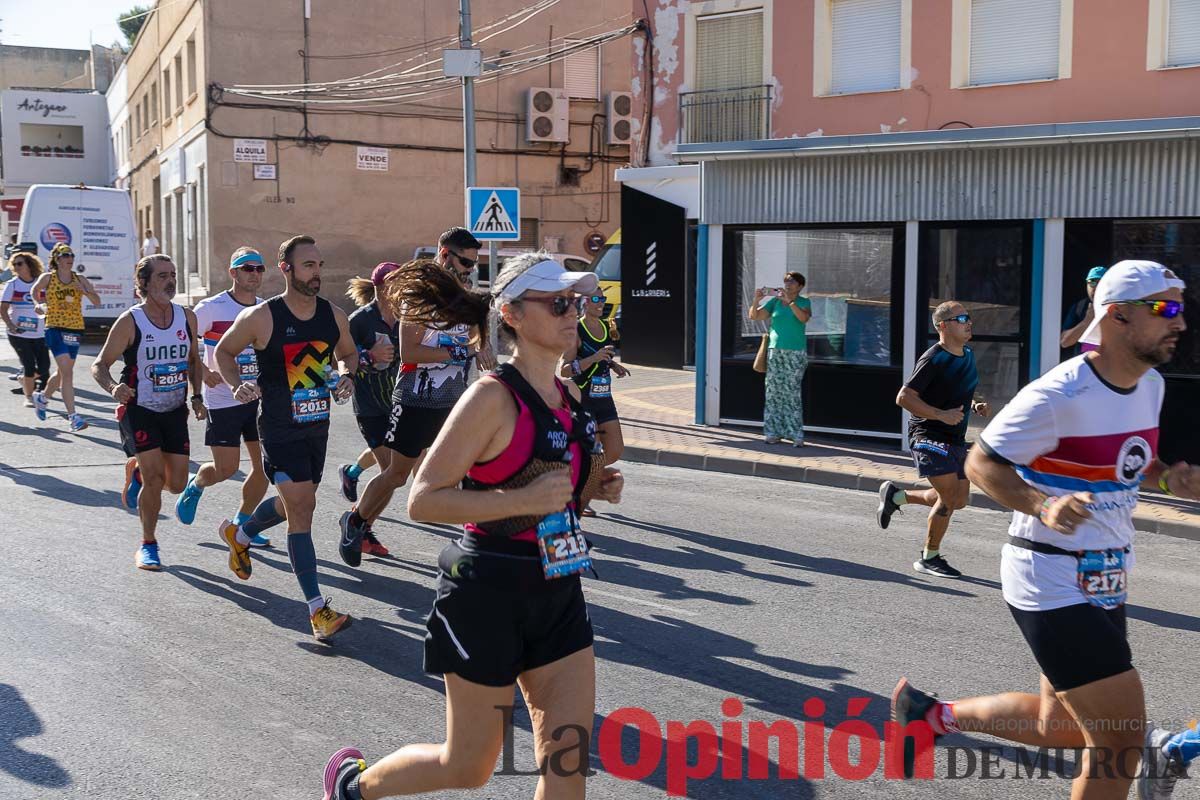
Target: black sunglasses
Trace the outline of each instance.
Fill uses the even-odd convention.
[[[473,269],[479,261],[473,260],[453,251],[449,252],[465,267],[469,269]]]
[[[235,268],[244,272],[251,273],[263,273],[267,270],[264,264],[246,264]]]
[[[581,312],[583,301],[587,298],[581,297],[569,297],[561,295],[550,297],[525,297],[517,298],[517,302],[533,302],[548,305],[552,315],[556,317],[562,317],[572,310]]]

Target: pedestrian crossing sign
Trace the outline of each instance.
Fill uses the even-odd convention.
[[[490,187],[468,187],[467,221],[470,232],[478,239],[484,241],[515,241],[520,239],[520,190],[516,188]]]

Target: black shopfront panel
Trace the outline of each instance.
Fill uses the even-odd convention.
[[[685,209],[624,185],[621,192],[622,232],[621,263],[621,360],[631,364],[677,369],[685,364],[686,311],[689,304],[694,306],[694,292],[688,279],[686,266],[688,229]]]
[[[805,426],[890,434],[900,433],[902,415],[894,401],[902,381],[904,226],[750,226],[725,228],[722,291],[722,364],[720,384],[720,418],[758,423],[763,419],[765,376],[752,370],[761,335],[747,331],[742,319],[753,296],[754,284],[769,278],[751,273],[756,234],[780,235],[778,274],[793,268],[806,273],[814,317],[809,326],[809,364],[802,387]],[[831,272],[824,258],[832,252],[842,254],[841,272]],[[807,263],[796,263],[786,256],[807,246],[812,254]],[[821,315],[838,317],[833,325]]]

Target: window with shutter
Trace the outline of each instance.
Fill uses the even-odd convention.
[[[902,0],[831,0],[830,15],[832,46],[832,77],[829,90],[834,94],[891,90],[901,87]]]
[[[730,89],[761,85],[763,81],[763,18],[760,10],[705,16],[697,19],[696,38],[695,90]]]
[[[1060,34],[1061,0],[970,0],[969,85],[980,85],[1060,78]]]
[[[592,47],[574,53],[563,60],[564,77],[563,86],[569,98],[599,100],[600,96],[600,47]],[[575,44],[577,40],[566,40],[567,45]]]
[[[1167,49],[1165,66],[1170,67],[1188,66],[1200,64],[1200,0],[1170,0],[1167,24]]]

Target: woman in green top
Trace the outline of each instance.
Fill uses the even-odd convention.
[[[768,296],[768,289],[756,289],[753,304],[748,314],[751,320],[771,320],[764,416],[764,433],[767,444],[777,444],[783,439],[791,439],[794,447],[804,446],[802,382],[808,363],[806,325],[812,318],[811,301],[799,295],[807,282],[801,273],[793,271],[785,274],[783,290],[778,290],[763,304],[762,299]]]

